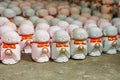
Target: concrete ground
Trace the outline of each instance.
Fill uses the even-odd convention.
[[[0,80],[120,80],[120,52],[119,54],[113,55],[109,55],[103,54],[102,56],[98,57],[92,57],[88,56],[86,60],[70,60],[69,62],[65,63],[56,63],[52,61],[51,61],[47,63],[37,63],[31,60],[31,59],[30,55],[26,54],[22,55],[22,59],[18,64],[12,65],[2,65],[4,64],[0,63]]]

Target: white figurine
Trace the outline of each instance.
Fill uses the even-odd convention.
[[[31,45],[32,37],[34,33],[34,28],[31,23],[30,25],[28,21],[27,23],[25,23],[21,24],[19,28],[18,27],[18,32],[22,38],[22,41],[20,42],[21,46],[22,53],[31,53]]]
[[[108,54],[115,54],[118,52],[116,51],[117,45],[117,28],[113,26],[106,26],[108,27],[104,27],[103,32],[104,35],[103,40],[104,48],[104,52]]]
[[[67,62],[69,60],[70,56],[70,47],[69,43],[70,39],[69,35],[66,31],[62,30],[57,30],[59,31],[54,32],[53,37],[53,41],[54,41],[52,45],[52,54],[51,58],[56,62]]]
[[[100,56],[103,50],[102,40],[101,36],[102,38],[102,31],[97,27],[92,27],[88,29],[88,33],[89,37],[88,42],[88,54],[91,56]]]
[[[44,30],[39,30],[35,32],[33,36],[32,49],[32,59],[36,61],[37,62],[48,62],[50,57],[50,46],[49,41],[50,37],[48,32]]]
[[[87,42],[88,34],[84,29],[80,28],[79,29],[77,28],[73,30],[72,33],[72,39],[70,43],[70,48],[71,52],[70,50],[71,54],[71,57],[74,59],[85,59],[87,54]]]
[[[14,31],[14,29],[8,26],[1,26],[0,29],[0,46],[2,45],[2,41],[1,38],[4,33],[8,31]],[[0,48],[0,54],[1,52],[1,47]],[[1,53],[0,55],[0,60],[1,58]]]
[[[18,60],[19,62],[21,58],[20,51],[20,47],[19,43],[21,39],[21,38],[18,34],[17,32],[13,31],[7,31],[9,32],[5,32],[2,36],[2,40],[1,51],[1,59],[2,63],[7,64],[14,64],[18,62]]]
[[[117,27],[118,33],[117,40],[118,38],[117,42],[118,44],[117,45],[117,49],[120,53],[120,25],[118,26]]]

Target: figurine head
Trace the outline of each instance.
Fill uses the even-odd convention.
[[[12,18],[16,16],[16,12],[14,10],[7,8],[9,9],[5,9],[3,13],[4,16],[8,18]]]
[[[50,26],[46,23],[38,23],[36,26],[36,31],[39,30],[44,30],[48,31],[48,30]]]
[[[117,27],[118,32],[120,35],[120,25],[118,26]]]
[[[14,31],[14,29],[8,26],[4,26],[0,27],[0,37],[6,32],[10,31]]]
[[[70,25],[69,26],[66,31],[71,35],[72,31],[77,28],[78,28],[80,27],[74,24],[72,24]]]
[[[86,22],[88,18],[84,16],[81,16],[77,19],[84,24]]]
[[[34,16],[35,15],[35,11],[34,10],[30,8],[31,9],[27,9],[23,11],[23,16],[28,17]]]
[[[80,10],[79,7],[71,7],[70,9],[70,13],[73,14],[78,14],[79,15],[80,14]]]
[[[10,22],[9,21],[6,17],[0,17],[0,26],[4,25],[6,22]]]
[[[6,43],[17,43],[21,41],[21,38],[17,32],[13,31],[8,31],[4,33],[1,38],[2,38],[2,41]]]
[[[76,20],[78,19],[80,15],[78,14],[72,14],[71,17]]]
[[[88,33],[89,37],[94,38],[98,38],[102,36],[102,31],[97,27],[92,27],[88,29]]]
[[[18,16],[14,17],[13,23],[14,21],[15,25],[19,26],[25,19],[25,18],[21,16]]]
[[[69,35],[66,31],[62,30],[57,30],[59,31],[54,32],[53,37],[53,41],[58,42],[68,42],[70,39]]]
[[[61,20],[65,20],[67,16],[63,14],[58,14],[57,18]]]
[[[62,8],[58,10],[58,14],[63,14],[61,15],[69,16],[70,14],[69,9],[67,8]]]
[[[10,8],[16,12],[16,15],[20,15],[22,12],[20,8],[16,6],[14,7]]]
[[[32,16],[29,18],[32,23],[35,24],[35,22],[40,18],[36,16]]]
[[[53,16],[55,16],[57,13],[57,9],[54,7],[49,7],[48,9],[48,13]]]
[[[18,33],[22,35],[29,35],[34,33],[34,27],[29,25],[30,24],[22,24],[24,25],[20,25],[20,27],[18,29]]]
[[[70,24],[75,20],[71,17],[68,17],[64,20],[66,21]]]
[[[25,24],[29,25],[29,26],[34,28],[34,27],[33,23],[29,20],[25,20],[19,25],[21,26]]]
[[[16,25],[12,22],[7,22],[2,26],[8,26],[12,28],[16,31],[17,31],[17,29]]]
[[[48,31],[50,35],[50,37],[53,37],[54,32],[61,29],[60,27],[56,26],[51,26],[48,30]]]
[[[0,6],[0,15],[3,15],[3,10],[4,12],[5,8],[4,6]]]
[[[60,20],[58,18],[54,18],[50,20],[50,23],[52,26],[57,25]]]
[[[116,36],[117,34],[117,28],[113,26],[107,26],[103,28],[103,32],[104,36]]]
[[[35,32],[33,36],[33,41],[38,42],[45,42],[49,41],[50,37],[48,32],[44,30],[39,30]]]
[[[77,28],[73,30],[72,33],[72,38],[76,40],[83,40],[88,38],[88,34],[85,29],[81,28],[77,29],[79,28]]]
[[[36,15],[39,17],[43,17],[48,15],[48,10],[46,9],[40,9],[36,11]]]
[[[62,29],[65,30],[69,27],[69,24],[65,21],[59,21],[57,25]]]

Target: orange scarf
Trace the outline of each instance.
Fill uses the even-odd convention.
[[[86,45],[86,41],[84,40],[74,40],[74,44],[78,45],[81,44]]]
[[[37,47],[41,48],[44,47],[49,47],[49,45],[50,47],[49,42],[34,42],[32,43],[37,43]]]
[[[101,38],[90,38],[90,42],[95,43],[101,43],[102,42]]]
[[[69,46],[68,42],[54,42],[56,43],[56,47],[68,47]]]
[[[19,43],[14,43],[10,44],[6,43],[3,43],[3,48],[7,48],[16,49],[16,44],[17,44]]]
[[[32,39],[32,34],[28,35],[19,35],[22,36],[22,40]]]
[[[116,41],[117,39],[117,37],[115,36],[108,36],[108,40],[111,41]]]

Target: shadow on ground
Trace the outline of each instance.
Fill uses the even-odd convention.
[[[87,59],[83,60],[74,60],[70,59],[70,61],[66,63],[56,63],[51,60],[50,62],[46,63],[37,63],[32,60],[30,54],[23,54],[22,56],[22,60],[18,63],[14,65],[5,65],[1,63],[0,64],[0,80],[119,80],[120,78],[120,53],[119,53],[115,55],[109,55],[103,54],[102,56],[98,57],[92,57],[88,56]]]

